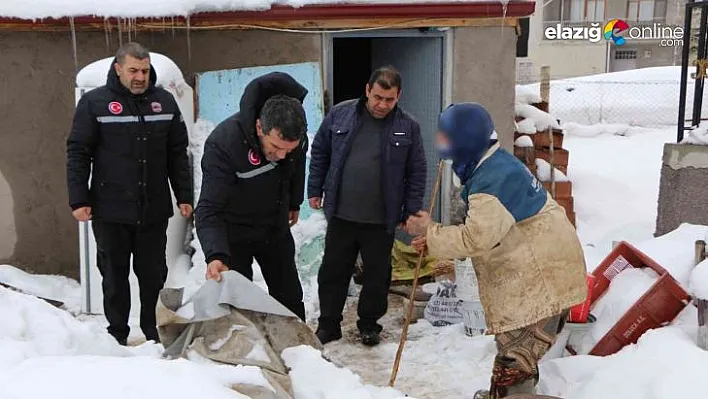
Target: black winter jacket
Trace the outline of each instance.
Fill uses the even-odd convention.
[[[112,63],[106,85],[87,92],[80,99],[74,116],[72,129],[67,141],[67,173],[69,200],[72,210],[84,206],[92,206],[93,219],[126,224],[146,224],[165,220],[173,215],[170,187],[171,182],[178,204],[193,204],[193,187],[187,150],[188,142],[187,130],[175,99],[169,92],[155,86],[156,78],[155,70],[151,66],[149,87],[143,94],[135,96],[121,84]],[[89,189],[89,175],[92,181]]]
[[[390,121],[381,136],[381,165],[386,227],[390,233],[394,233],[397,225],[406,221],[408,217],[422,210],[426,187],[427,163],[419,124],[409,115],[397,106],[392,112]],[[325,118],[313,141],[311,153],[308,192],[308,198],[324,197],[323,204],[325,216],[329,221],[333,218],[336,210],[343,169],[361,120],[361,113],[364,112],[366,97],[355,100],[349,100],[335,106]]]
[[[201,162],[202,172],[202,186],[195,214],[196,231],[207,262],[218,259],[229,266],[230,258],[229,243],[253,240],[263,240],[288,228],[288,211],[298,211],[304,199],[305,166],[308,143],[306,134],[299,147],[279,162],[268,162],[261,149],[255,126],[260,111],[268,98],[282,93],[302,102],[309,91],[290,76],[284,73],[273,72],[252,80],[245,89],[240,101],[239,111],[219,124],[211,133],[205,143],[204,152]]]

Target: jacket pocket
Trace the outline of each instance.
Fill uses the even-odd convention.
[[[397,164],[404,164],[407,160],[409,150],[412,144],[412,138],[405,136],[399,136],[391,135],[389,138],[389,145],[390,159],[392,163]]]

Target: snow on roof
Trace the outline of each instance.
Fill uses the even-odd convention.
[[[35,19],[86,16],[135,18],[140,17],[152,17],[185,16],[203,12],[254,11],[261,11],[270,9],[272,5],[285,5],[295,7],[300,7],[306,5],[327,5],[363,3],[368,4],[390,4],[394,5],[418,3],[487,3],[491,0],[407,0],[403,1],[389,0],[153,0],[149,1],[137,0],[102,1],[70,0],[23,0],[21,1],[0,1],[0,17],[27,19]],[[508,0],[499,1],[504,5]]]

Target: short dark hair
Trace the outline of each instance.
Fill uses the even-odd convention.
[[[402,80],[401,75],[393,66],[387,65],[377,69],[372,73],[368,82],[370,88],[373,88],[374,84],[378,83],[383,89],[388,90],[392,88],[398,88],[398,92],[400,92],[402,88]]]
[[[261,127],[264,134],[269,134],[272,129],[278,129],[284,140],[291,141],[301,140],[306,132],[307,125],[305,112],[303,107],[299,100],[285,95],[276,95],[267,100],[261,110],[259,118],[261,122]]]
[[[117,62],[121,64],[125,61],[125,57],[128,55],[138,60],[142,60],[151,56],[149,50],[142,45],[136,42],[130,42],[122,45],[118,50],[116,54],[116,58]]]

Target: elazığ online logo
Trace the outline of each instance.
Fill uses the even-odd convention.
[[[590,23],[589,26],[564,26],[560,23],[546,27],[544,30],[544,37],[549,40],[585,40],[595,43],[602,41],[603,37],[607,41],[612,41],[618,46],[624,45],[629,39],[659,40],[659,47],[678,46],[683,45],[683,28],[678,26],[670,26],[659,23],[655,23],[648,25],[630,26],[626,21],[619,19],[611,19],[602,28],[600,23]]]

